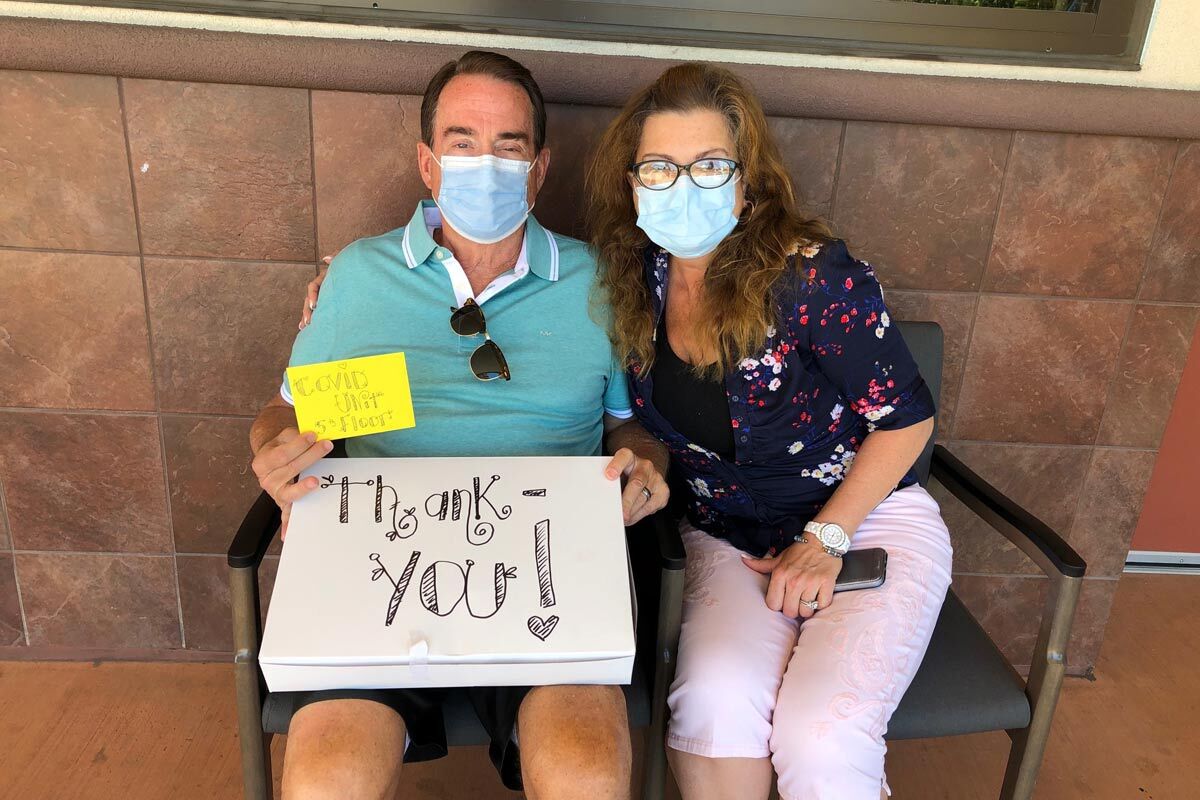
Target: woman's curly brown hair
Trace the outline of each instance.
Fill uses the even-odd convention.
[[[697,308],[694,333],[701,352],[715,354],[715,362],[699,369],[710,377],[719,376],[757,349],[776,320],[771,289],[789,266],[789,256],[804,244],[828,241],[834,236],[826,222],[804,216],[798,206],[794,189],[757,97],[741,79],[727,69],[704,63],[687,63],[669,68],[652,84],[635,94],[605,131],[587,170],[589,239],[598,257],[601,283],[612,313],[611,336],[621,359],[637,361],[647,370],[654,361],[654,315],[644,273],[643,252],[651,241],[637,225],[628,167],[634,162],[646,119],[655,112],[717,111],[728,121],[741,167],[746,204],[736,228],[720,243],[704,276],[702,297]]]

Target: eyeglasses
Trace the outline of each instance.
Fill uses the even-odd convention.
[[[686,172],[694,184],[700,188],[711,189],[719,188],[729,182],[741,166],[736,160],[720,158],[706,158],[697,160],[687,165],[681,165],[665,160],[650,160],[639,162],[630,166],[630,170],[639,184],[647,189],[658,191],[669,189],[675,184],[681,174]]]
[[[487,334],[485,317],[481,307],[470,297],[461,308],[451,308],[450,328],[460,336],[469,337],[483,334],[485,340],[470,356],[470,366],[475,377],[483,382],[502,378],[507,381],[511,380],[511,375],[505,358],[500,348]]]

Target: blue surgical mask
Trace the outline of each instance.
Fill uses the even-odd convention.
[[[481,244],[498,242],[518,230],[525,221],[530,211],[527,200],[527,180],[533,162],[484,156],[445,156],[438,162],[442,172],[440,189],[436,201],[445,221],[456,231],[471,241]]]
[[[737,218],[734,214],[736,199],[736,178],[717,188],[702,188],[695,185],[687,175],[681,175],[671,188],[664,190],[651,190],[641,186],[635,187],[638,200],[637,226],[643,230],[653,242],[679,258],[696,258],[712,252],[737,224]]]

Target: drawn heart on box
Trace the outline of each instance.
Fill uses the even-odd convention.
[[[554,630],[559,622],[559,616],[553,615],[544,620],[540,617],[535,615],[529,618],[527,624],[530,632],[544,642]]]

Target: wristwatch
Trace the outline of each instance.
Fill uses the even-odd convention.
[[[850,549],[850,538],[841,526],[831,522],[825,523],[811,521],[804,526],[804,532],[814,535],[821,544],[827,554],[840,558]]]

